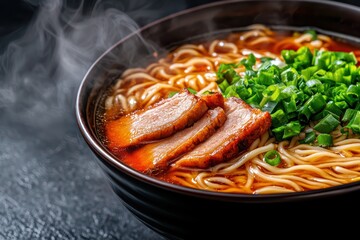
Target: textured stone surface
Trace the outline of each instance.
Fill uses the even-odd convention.
[[[89,150],[80,139],[74,125],[60,137],[46,141],[38,140],[36,132],[31,136],[23,136],[25,126],[13,125],[9,124],[0,130],[0,136],[7,141],[0,141],[0,163],[1,175],[0,194],[0,239],[127,239],[161,239],[161,237],[146,227],[131,215],[120,202],[110,188]]]

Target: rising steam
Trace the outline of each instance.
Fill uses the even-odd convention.
[[[42,130],[47,131],[47,136],[51,135],[51,131],[56,131],[64,122],[69,122],[71,116],[64,117],[64,111],[70,114],[73,110],[75,91],[85,73],[96,58],[108,48],[125,36],[138,29],[136,22],[121,10],[132,6],[112,5],[110,1],[100,1],[94,5],[93,9],[85,15],[83,3],[73,8],[59,0],[42,1],[38,14],[21,38],[10,43],[6,51],[0,58],[0,70],[4,74],[0,91],[0,107],[10,121],[25,125],[40,134]],[[142,19],[148,14],[156,15],[150,10],[141,15]],[[34,4],[35,0],[27,2]],[[132,15],[137,15],[135,11]],[[148,9],[150,6],[145,4]]]

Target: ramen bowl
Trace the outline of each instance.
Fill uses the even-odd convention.
[[[358,204],[360,200],[360,181],[318,190],[276,194],[248,194],[216,192],[185,187],[162,181],[137,171],[118,160],[104,145],[103,137],[98,127],[98,113],[104,110],[104,96],[107,90],[126,69],[144,64],[144,59],[150,62],[173,47],[188,41],[196,41],[212,34],[241,28],[255,24],[262,24],[266,26],[287,28],[300,27],[311,27],[342,36],[352,36],[355,40],[360,37],[360,8],[341,3],[328,1],[254,1],[221,1],[196,7],[174,14],[152,23],[127,36],[104,53],[92,66],[84,78],[78,92],[76,106],[76,116],[79,128],[86,142],[96,157],[98,164],[108,177],[109,182],[122,203],[144,224],[164,237],[171,239],[185,239],[198,237],[207,238],[233,236],[241,238],[245,232],[256,235],[269,234],[286,229],[298,229],[297,235],[304,233],[301,229],[311,226],[315,227],[320,223],[339,227],[336,218],[346,222],[348,216],[359,212]]]

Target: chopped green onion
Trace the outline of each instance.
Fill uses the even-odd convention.
[[[332,146],[333,142],[332,136],[330,134],[324,133],[322,133],[317,136],[317,142],[318,146],[323,147],[328,147]]]
[[[296,102],[296,96],[294,95],[289,99],[284,99],[282,102],[284,109],[285,112],[289,114],[289,113],[293,113],[297,111]]]
[[[317,114],[312,116],[312,120],[317,121],[321,120],[323,118],[329,114],[334,115],[332,116],[339,120],[340,120],[340,118],[343,114],[343,112],[333,101],[329,101],[326,105],[324,110]]]
[[[344,110],[348,108],[349,107],[347,103],[344,101],[338,101],[334,103],[341,109]]]
[[[314,127],[315,130],[321,133],[329,133],[333,131],[340,123],[332,114],[329,114],[326,116],[317,123]]]
[[[311,121],[318,122],[314,127],[315,135],[319,133],[329,133],[340,125],[349,133],[350,129],[354,134],[360,133],[360,117],[352,119],[356,113],[347,109],[360,110],[360,68],[357,64],[357,60],[353,52],[332,51],[316,49],[312,52],[308,47],[304,46],[296,50],[282,50],[281,55],[286,65],[279,65],[267,57],[256,59],[255,55],[251,54],[236,64],[220,64],[217,74],[217,83],[224,97],[239,97],[253,107],[270,112],[272,119],[271,132],[279,141],[298,135]],[[244,66],[246,70],[243,74],[239,74],[236,68]],[[317,37],[314,30],[307,31],[313,38]]]
[[[193,94],[197,94],[197,91],[189,87],[190,88],[187,88],[189,92]]]
[[[359,110],[351,109],[347,109],[345,112],[344,116],[343,114],[342,122],[349,122],[358,111]]]
[[[333,116],[336,115],[339,117],[342,116],[343,112],[333,101],[329,101],[326,105],[325,109],[324,110],[324,111],[328,111],[328,112],[333,114]]]
[[[313,131],[308,131],[310,132],[306,132],[305,137],[305,138],[299,141],[302,144],[308,144],[313,143],[316,139],[316,133]]]
[[[271,114],[272,120],[272,127],[276,128],[282,126],[288,122],[288,119],[286,115],[282,109],[280,109],[275,112],[276,113]]]
[[[249,54],[248,58],[245,58],[240,61],[240,65],[241,64],[248,70],[252,70],[252,67],[255,65],[256,61],[256,56],[255,58],[254,54],[250,53],[252,54]]]
[[[360,86],[352,85],[350,85],[347,90],[346,93],[348,95],[349,95],[354,98],[359,98],[360,96]]]
[[[260,60],[263,64],[264,62],[274,60],[273,58],[269,57],[261,57]]]
[[[360,110],[360,101],[359,101],[354,108],[356,110]]]
[[[291,122],[286,124],[282,126],[276,128],[272,130],[277,140],[287,139],[291,137],[299,135],[301,131],[301,124],[298,122],[300,121],[293,121]]]
[[[236,87],[233,85],[231,85],[231,86],[227,88],[225,92],[225,96],[226,98],[233,97],[239,97],[238,93],[237,95]]]
[[[222,92],[225,92],[226,90],[230,85],[226,79],[225,79],[220,83],[218,83],[218,87],[220,88]]]
[[[178,93],[178,91],[171,91],[170,93],[169,91],[168,98],[174,97],[173,96]],[[197,94],[197,91],[191,88],[187,88],[188,91],[193,94]]]
[[[350,121],[346,126],[347,128],[352,129],[353,133],[355,133],[360,134],[360,111],[357,111],[354,115]]]
[[[304,32],[307,33],[311,35],[312,39],[310,40],[317,40],[317,34],[315,30],[311,29],[307,30]]]
[[[315,114],[322,110],[324,107],[325,109],[326,103],[324,97],[320,94],[318,93],[312,96],[311,96],[309,100],[305,102],[305,103],[300,110],[299,115],[300,120],[306,122],[308,122],[313,114]]]
[[[294,64],[292,65],[296,68],[303,69],[311,65],[313,56],[309,48],[305,46],[301,47],[296,51],[292,50],[282,50],[281,54],[287,64]]]
[[[311,96],[311,98],[306,102],[305,102],[304,106],[307,107],[308,107],[312,114],[314,114],[320,111],[326,106],[326,102],[322,94],[316,93],[315,95]]]
[[[170,93],[169,91],[168,98],[174,97],[173,96],[179,92],[176,91],[171,91]]]
[[[266,153],[265,153],[264,157],[264,161],[270,165],[272,166],[276,166],[280,164],[281,160],[280,153],[279,155],[278,151],[274,150],[271,150]]]
[[[216,93],[210,90],[207,90],[203,92],[202,95],[210,95]]]

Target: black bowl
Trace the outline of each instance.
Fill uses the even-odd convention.
[[[76,115],[79,127],[84,138],[97,157],[99,164],[106,173],[113,189],[125,206],[141,221],[159,234],[172,239],[192,238],[199,235],[203,238],[229,235],[240,236],[245,232],[256,234],[265,234],[266,230],[281,231],[287,228],[294,229],[310,228],[317,229],[317,224],[324,223],[339,227],[339,223],[333,216],[337,216],[344,223],[350,214],[359,214],[360,190],[360,182],[319,190],[298,193],[263,195],[230,194],[198,190],[166,183],[135,171],[117,160],[102,143],[97,131],[95,114],[102,109],[102,94],[126,68],[136,66],[148,59],[155,58],[153,53],[168,49],[193,37],[230,29],[237,29],[256,23],[277,27],[310,27],[341,36],[351,35],[356,38],[360,37],[360,8],[340,3],[328,1],[222,1],[201,6],[172,15],[148,25],[121,40],[99,58],[93,65],[83,80],[78,93],[76,105]]]

